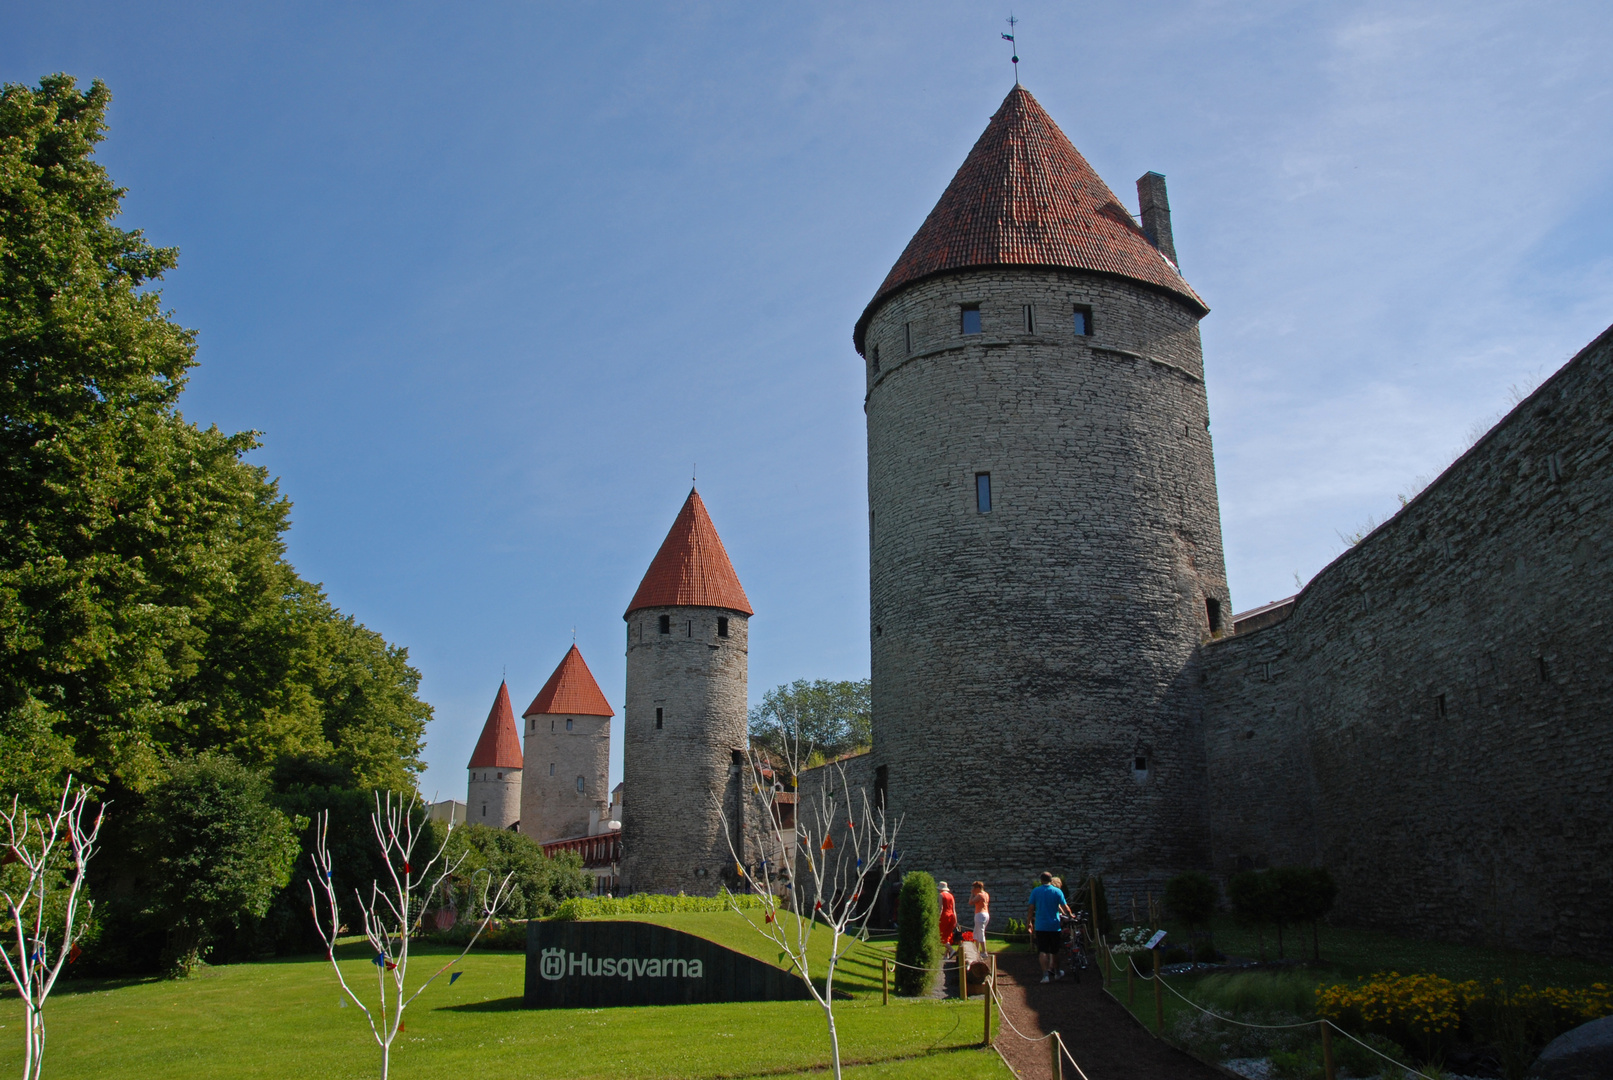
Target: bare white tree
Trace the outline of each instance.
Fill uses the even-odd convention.
[[[730,820],[728,808],[718,805],[738,875],[761,899],[761,909],[731,906],[760,934],[777,946],[824,1013],[831,1050],[834,1079],[840,1080],[843,1071],[834,1012],[833,983],[839,962],[862,940],[876,900],[895,862],[894,843],[899,822],[889,822],[884,807],[871,805],[865,791],[851,792],[842,762],[824,764],[825,782],[802,803],[798,786],[799,768],[810,752],[797,737],[786,742],[780,766],[754,750],[747,751],[741,783],[750,789],[741,796],[754,812],[742,814],[744,824]],[[830,935],[821,988],[814,980],[809,948],[815,932]]]
[[[0,811],[6,826],[8,846],[0,866],[19,865],[18,887],[1,890],[16,937],[0,949],[6,968],[24,1003],[25,1035],[24,1080],[36,1080],[40,1075],[45,1045],[44,1005],[65,965],[74,959],[93,910],[93,901],[82,897],[86,867],[94,852],[106,805],[97,809],[93,825],[85,829],[84,818],[90,807],[90,795],[82,783],[68,777],[55,813],[32,815],[14,799],[9,812]],[[49,939],[54,929],[59,933],[54,946]]]
[[[314,861],[316,876],[309,884],[312,912],[343,993],[363,1012],[382,1055],[381,1078],[389,1077],[391,1047],[403,1025],[405,1009],[434,981],[462,959],[508,899],[513,874],[507,874],[494,890],[490,873],[481,870],[472,875],[471,896],[480,911],[480,922],[462,950],[406,996],[405,988],[411,935],[419,929],[425,899],[440,891],[465,858],[450,859],[445,856],[454,825],[450,820],[441,845],[424,864],[415,865],[415,846],[427,830],[425,822],[415,814],[416,800],[377,795],[372,824],[391,882],[372,881],[368,898],[354,889],[377,978],[378,1003],[373,1012],[348,983],[335,956],[338,935],[343,929],[333,879],[332,863],[326,840],[330,812],[318,815]],[[318,908],[322,894],[328,918],[322,922]]]

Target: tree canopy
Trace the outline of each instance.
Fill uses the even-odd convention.
[[[412,791],[430,708],[417,697],[419,677],[403,650],[334,608],[317,585],[302,580],[284,556],[290,505],[264,469],[246,460],[258,443],[256,432],[227,433],[186,422],[177,405],[197,352],[197,334],[170,319],[153,284],[177,265],[177,252],[115,225],[123,193],[92,156],[104,134],[109,92],[99,80],[82,92],[70,76],[54,74],[34,88],[9,83],[0,90],[0,788],[27,793],[59,786],[60,773],[71,767],[105,789],[138,794],[164,782],[181,760],[212,750],[258,768],[291,756],[339,764],[359,785]]]
[[[801,764],[813,764],[867,748],[871,743],[870,680],[857,681],[800,680],[766,691],[761,703],[749,711],[749,732],[753,745],[777,761],[795,761],[797,744]]]

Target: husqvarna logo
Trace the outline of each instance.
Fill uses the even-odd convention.
[[[698,958],[690,959],[678,958],[592,957],[587,953],[569,953],[564,949],[557,947],[542,949],[539,970],[543,979],[556,981],[571,975],[620,978],[630,981],[636,978],[704,978],[703,961]]]

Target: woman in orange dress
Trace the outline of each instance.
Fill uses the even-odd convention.
[[[947,949],[947,957],[951,956],[952,951],[951,947],[957,924],[954,896],[949,890],[947,881],[940,882],[940,903],[939,926],[941,940]]]

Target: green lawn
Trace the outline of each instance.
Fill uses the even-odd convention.
[[[811,1001],[589,1010],[527,1010],[519,1008],[525,957],[518,953],[474,952],[459,966],[466,974],[451,987],[441,979],[406,1013],[406,1030],[394,1048],[394,1077],[410,1078],[591,1077],[731,1077],[796,1074],[825,1068],[829,1061],[822,1013]],[[360,1077],[377,1075],[379,1057],[359,1011],[344,1007],[327,963],[310,958],[210,968],[183,982],[62,983],[47,1009],[50,1037],[45,1074],[55,1080],[83,1077],[135,1080],[176,1077]],[[843,1060],[860,1064],[849,1076],[1010,1080],[996,1053],[979,1050],[980,1006],[974,1002],[900,1000],[880,1005],[878,954],[861,945],[864,956],[845,969],[854,997],[836,1005]],[[761,955],[766,946],[734,915],[644,916]],[[0,1076],[21,1070],[20,1004],[11,996],[0,998]],[[344,947],[342,965],[349,978],[373,989],[376,971],[357,945]],[[411,966],[423,979],[433,969],[427,958],[453,953],[424,946]]]

